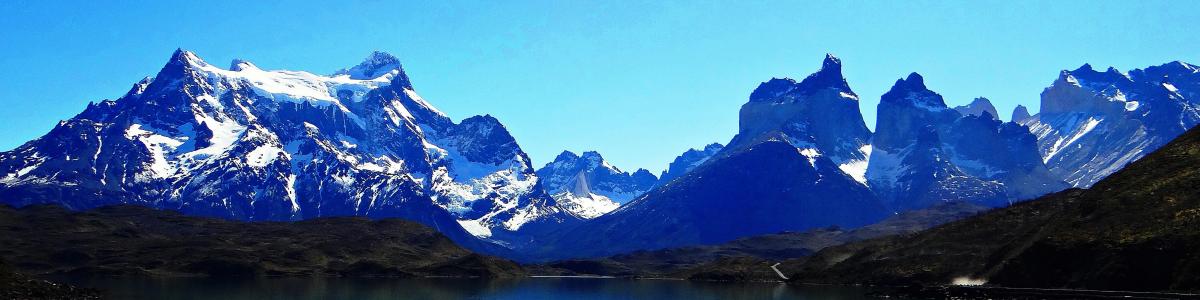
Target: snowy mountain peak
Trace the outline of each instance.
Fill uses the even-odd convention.
[[[233,59],[228,70],[232,71],[255,70],[261,70],[257,66],[250,62],[246,60],[240,59]]]
[[[375,51],[370,54],[359,64],[350,68],[340,70],[333,75],[349,75],[349,79],[364,80],[374,79],[393,72],[395,72],[397,79],[403,78],[403,82],[407,83],[408,79],[404,72],[401,64],[398,58],[388,53],[380,51]]]
[[[177,48],[169,60],[168,64],[179,63],[177,64],[192,65],[207,65],[207,63],[194,53],[194,52],[180,48]]]
[[[1041,112],[1023,121],[1038,138],[1038,146],[1044,160],[1054,174],[1079,187],[1086,187],[1155,149],[1200,121],[1200,94],[1196,93],[1200,80],[1193,66],[1179,61],[1123,73],[1113,67],[1098,73],[1087,64],[1075,70],[1062,72],[1052,85],[1041,92]]]
[[[552,162],[537,170],[537,174],[545,191],[556,198],[561,203],[568,203],[569,207],[565,207],[567,211],[575,211],[577,207],[570,207],[579,205],[588,206],[580,202],[581,198],[598,199],[578,192],[566,193],[573,190],[578,191],[581,183],[579,180],[585,180],[590,194],[602,197],[605,202],[625,203],[647,191],[657,183],[658,179],[648,171],[640,170],[632,174],[623,171],[605,161],[603,157],[596,151],[587,151],[578,156],[569,151],[564,151]]]

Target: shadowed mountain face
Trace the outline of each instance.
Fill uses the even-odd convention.
[[[392,219],[373,221],[360,217],[323,218],[297,222],[241,222],[199,217],[186,217],[177,213],[135,206],[108,206],[85,212],[72,212],[58,206],[35,206],[18,209],[0,205],[0,244],[5,245],[0,256],[18,269],[34,274],[174,276],[374,276],[400,277],[431,276],[479,277],[503,277],[522,276],[523,270],[513,262],[472,253],[430,228],[413,222]]]
[[[877,223],[854,229],[847,229],[834,226],[799,232],[784,232],[741,238],[723,244],[695,246],[646,251],[638,251],[597,259],[565,260],[532,267],[530,273],[550,275],[597,275],[643,277],[697,278],[727,280],[778,280],[773,272],[761,273],[773,262],[804,257],[826,247],[874,238],[902,234],[910,234],[942,224],[972,216],[989,208],[962,202],[952,202],[924,209],[900,213]],[[751,262],[759,267],[746,268],[765,277],[744,276],[736,277],[716,278],[711,271],[728,274],[734,270],[722,270],[723,260],[733,260]]]
[[[884,210],[866,187],[840,172],[832,161],[823,157],[811,158],[802,154],[792,145],[779,141],[763,142],[701,166],[686,175],[648,193],[642,197],[610,214],[599,217],[567,232],[556,244],[560,248],[545,257],[578,257],[599,256],[644,249],[655,249],[687,245],[720,243],[742,237],[784,231],[794,231],[835,225],[852,228],[872,223],[884,218]]]
[[[669,164],[668,169],[664,170],[659,177],[659,185],[665,184],[683,175],[702,164],[722,150],[724,146],[718,143],[712,143],[700,149],[689,149],[677,157]]]
[[[975,280],[1003,286],[1024,287],[1158,291],[1162,290],[1200,291],[1200,240],[1200,196],[1196,189],[1200,181],[1200,129],[1192,129],[1153,153],[1100,181],[1090,188],[1068,190],[932,229],[913,236],[878,239],[828,248],[807,261],[794,277],[798,282],[948,284],[956,280]]]
[[[964,201],[995,207],[1003,206],[1066,188],[1066,184],[1052,176],[1038,155],[1035,137],[1023,126],[1010,122],[1001,122],[993,115],[995,110],[986,99],[980,98],[967,107],[952,109],[946,106],[942,96],[928,89],[919,73],[913,73],[899,81],[882,97],[879,106],[877,130],[872,139],[872,150],[866,172],[867,179],[871,187],[890,209],[897,211],[925,208],[941,202]]]
[[[798,82],[791,79],[774,79],[763,83],[752,93],[740,112],[740,131],[726,147],[710,147],[716,154],[695,153],[695,168],[659,186],[609,214],[598,217],[562,233],[554,243],[535,255],[545,259],[605,256],[628,251],[720,243],[743,237],[785,231],[798,231],[835,225],[850,228],[873,223],[885,217],[885,210],[861,179],[866,157],[865,145],[870,135],[858,110],[858,100],[842,76],[840,59],[827,55],[819,71]]]

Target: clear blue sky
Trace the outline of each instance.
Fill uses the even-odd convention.
[[[1085,1],[1044,1],[1005,5],[1009,1],[869,2],[852,1],[833,4],[727,1],[708,2],[540,1],[505,1],[396,4],[389,0],[330,5],[324,1],[221,1],[84,3],[84,1],[0,1],[0,150],[7,150],[47,132],[56,122],[80,112],[89,101],[118,97],[138,79],[156,73],[176,47],[191,49],[210,62],[224,67],[232,58],[245,58],[266,69],[292,69],[324,74],[357,63],[372,50],[386,50],[401,58],[419,93],[456,120],[489,112],[503,121],[539,167],[563,150],[598,150],[613,164],[628,170],[644,167],[657,172],[685,149],[729,140],[737,131],[737,110],[757,84],[772,77],[802,78],[817,69],[826,51],[842,58],[850,85],[863,99],[861,107],[872,129],[878,98],[896,79],[916,70],[954,106],[981,95],[993,99],[1005,119],[1017,103],[1037,109],[1038,95],[1062,70],[1089,62],[1098,67],[1114,66],[1122,70],[1179,60],[1200,63],[1200,1]]]

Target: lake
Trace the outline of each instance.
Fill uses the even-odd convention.
[[[114,299],[225,299],[229,300],[250,299],[874,299],[864,295],[868,291],[859,287],[831,286],[798,286],[779,283],[736,283],[671,280],[591,278],[533,278],[498,280],[474,279],[356,279],[334,278],[279,278],[232,280],[188,278],[153,279],[147,278],[111,278],[67,279],[62,281],[82,286],[103,289]]]

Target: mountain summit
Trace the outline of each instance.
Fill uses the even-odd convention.
[[[1200,73],[1195,66],[1180,62],[1133,70],[1125,74],[1111,67],[1101,73],[1087,64],[1075,70],[1063,70],[1054,82],[1041,93],[1041,112],[1022,121],[1038,138],[1038,146],[1044,161],[1055,175],[1078,187],[1087,187],[1135,160],[1153,151],[1200,122]]]
[[[474,238],[510,235],[542,220],[560,224],[575,218],[556,209],[554,201],[539,188],[531,162],[499,120],[488,116],[475,116],[456,123],[414,92],[396,57],[380,52],[372,53],[363,63],[328,77],[297,71],[265,71],[239,59],[228,71],[209,64],[193,53],[182,49],[175,52],[154,79],[139,83],[120,99],[91,105],[77,116],[63,122],[46,135],[0,155],[0,198],[7,204],[59,203],[76,210],[111,204],[129,203],[199,215],[241,220],[296,220],[330,216],[400,217],[430,225],[465,246],[490,251],[491,247]]]
[[[1065,188],[1061,181],[1050,175],[1038,156],[1034,137],[1023,126],[1013,123],[1002,123],[985,108],[992,106],[985,100],[978,99],[964,109],[949,109],[941,95],[927,88],[921,75],[914,73],[900,80],[882,97],[878,109],[877,131],[872,138],[872,150],[866,174],[870,186],[893,210],[900,211],[924,208],[940,202],[965,201],[988,206],[1002,206]],[[961,113],[961,111],[980,111],[978,115]]]
[[[725,242],[741,237],[792,230],[796,231],[829,226],[855,227],[875,222],[885,217],[885,209],[861,179],[861,170],[865,169],[866,145],[870,135],[859,112],[857,99],[840,74],[840,61],[828,55],[820,70],[799,83],[789,79],[774,79],[760,84],[740,111],[740,131],[726,147],[716,145],[682,155],[679,168],[688,169],[611,213],[597,217],[562,233],[552,249],[538,255],[544,258],[603,256],[629,251]]]

